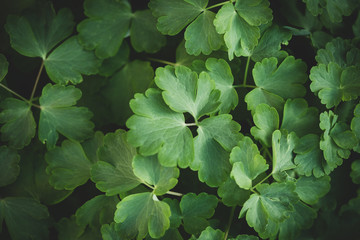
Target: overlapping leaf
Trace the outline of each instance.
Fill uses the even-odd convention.
[[[15,181],[20,172],[20,168],[18,164],[20,160],[20,156],[17,153],[17,152],[11,149],[6,146],[1,146],[0,149],[0,187],[6,186],[7,185]]]
[[[207,227],[206,229],[202,231],[198,239],[199,240],[206,240],[210,239],[215,240],[221,240],[223,239],[225,234],[220,229],[216,229],[216,230],[211,227]]]
[[[356,146],[354,148],[355,151],[360,152],[360,105],[359,103],[355,108],[354,113],[354,117],[351,122],[351,130],[353,131],[357,138],[359,142],[359,144]]]
[[[8,68],[9,64],[6,58],[3,54],[0,54],[0,82],[4,79],[8,72]]]
[[[89,119],[92,117],[92,113],[85,107],[75,107],[73,106],[81,96],[81,91],[71,86],[66,87],[64,86],[47,84],[42,91],[42,95],[39,100],[41,109],[39,124],[39,138],[42,142],[47,144],[48,148],[53,148],[58,140],[58,132],[70,139],[79,141],[92,137],[94,124]]]
[[[253,184],[253,180],[262,173],[266,171],[269,167],[265,160],[260,153],[256,145],[252,141],[249,137],[244,137],[238,144],[237,146],[232,149],[230,157],[230,161],[233,165],[231,175],[236,182],[239,187],[246,189],[250,189]]]
[[[307,204],[313,205],[318,202],[320,198],[327,194],[330,189],[330,177],[328,176],[324,176],[320,178],[316,178],[312,176],[310,177],[305,177],[303,176],[297,180],[296,183],[296,187],[295,191],[303,202]]]
[[[8,141],[10,146],[15,148],[20,149],[29,144],[31,140],[35,135],[36,128],[36,124],[32,113],[30,104],[20,100],[13,98],[8,98],[0,103],[0,108],[4,109],[0,114],[0,123],[5,123],[1,128],[1,139],[4,141]]]
[[[136,149],[127,143],[126,138],[125,131],[121,130],[118,130],[114,133],[108,133],[104,138],[104,145],[98,149],[98,153],[99,161],[91,167],[91,178],[96,184],[96,188],[107,193],[105,194],[110,196],[131,190],[140,184],[141,180],[134,175],[132,164],[133,157],[136,155]]]
[[[239,187],[236,183],[234,179],[232,179],[229,175],[229,178],[223,183],[219,187],[217,192],[220,197],[221,197],[222,201],[223,204],[227,206],[232,206],[243,205],[245,201],[249,198],[250,194],[250,191],[248,191]]]
[[[351,177],[353,182],[357,184],[360,184],[360,160],[358,160],[354,161],[351,165],[351,170],[350,177]]]

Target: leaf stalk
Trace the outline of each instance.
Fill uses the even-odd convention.
[[[44,61],[42,61],[41,65],[36,78],[34,86],[32,90],[32,91],[29,102],[32,103],[35,92],[40,78],[41,74],[43,70],[44,65]]]

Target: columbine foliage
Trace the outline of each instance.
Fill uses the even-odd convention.
[[[8,38],[0,38],[0,59],[0,238],[17,240],[32,239],[49,239],[57,234],[57,239],[138,239],[248,240],[265,239],[351,239],[359,235],[360,177],[360,4],[354,0],[305,0],[301,1],[237,0],[149,0],[139,7],[133,0],[115,0],[53,1],[21,1],[9,2],[0,9],[0,16],[5,16],[1,36],[8,34]],[[33,88],[23,90],[33,78]],[[250,233],[244,224],[253,229]]]

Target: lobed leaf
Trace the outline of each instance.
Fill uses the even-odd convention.
[[[215,240],[221,240],[223,239],[225,234],[221,230],[217,229],[216,230],[209,226],[204,230],[202,231],[198,239],[199,240],[206,240],[210,239]]]
[[[0,149],[0,187],[2,187],[10,184],[14,182],[18,176],[20,171],[19,163],[20,159],[20,157],[17,153],[17,152],[11,149],[6,146],[1,146]],[[1,215],[0,218],[1,220]]]
[[[233,179],[229,176],[227,180],[220,185],[217,191],[217,193],[222,200],[222,203],[227,206],[235,206],[239,205],[242,206],[247,199],[248,199],[250,195],[250,191],[248,191],[239,187],[236,183],[234,179]]]

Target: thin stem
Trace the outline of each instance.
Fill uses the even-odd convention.
[[[34,86],[32,90],[32,91],[29,102],[32,102],[33,100],[34,95],[39,81],[44,65],[44,61],[42,61],[41,65],[36,78]]]
[[[157,62],[169,65],[175,66],[179,66],[179,64],[171,62],[164,60],[153,58],[149,58],[151,57],[147,58],[151,61]]]
[[[233,85],[234,88],[257,88],[257,86],[253,85],[247,85],[241,84],[243,85]]]
[[[228,3],[230,2],[228,1],[220,3],[207,7],[206,10],[208,10],[214,8],[219,7]]]
[[[185,123],[185,126],[197,126],[197,123]]]
[[[247,82],[247,78],[249,66],[250,60],[250,55],[247,59],[247,60],[244,76],[243,85],[245,86]]]
[[[6,90],[19,98],[24,101],[29,103],[29,100],[28,100],[19,94],[9,88],[1,83],[0,82],[0,86]]]
[[[172,191],[168,191],[167,193],[166,191],[166,194],[175,196],[179,196],[180,197],[184,195],[181,193],[176,192]]]
[[[231,210],[229,219],[228,223],[226,227],[224,238],[224,240],[228,240],[227,239],[231,225],[235,210],[235,206],[233,206]]]
[[[258,183],[249,190],[254,191],[252,190],[256,189],[256,187],[265,181],[270,177],[272,176],[272,173],[271,173],[268,175]]]

